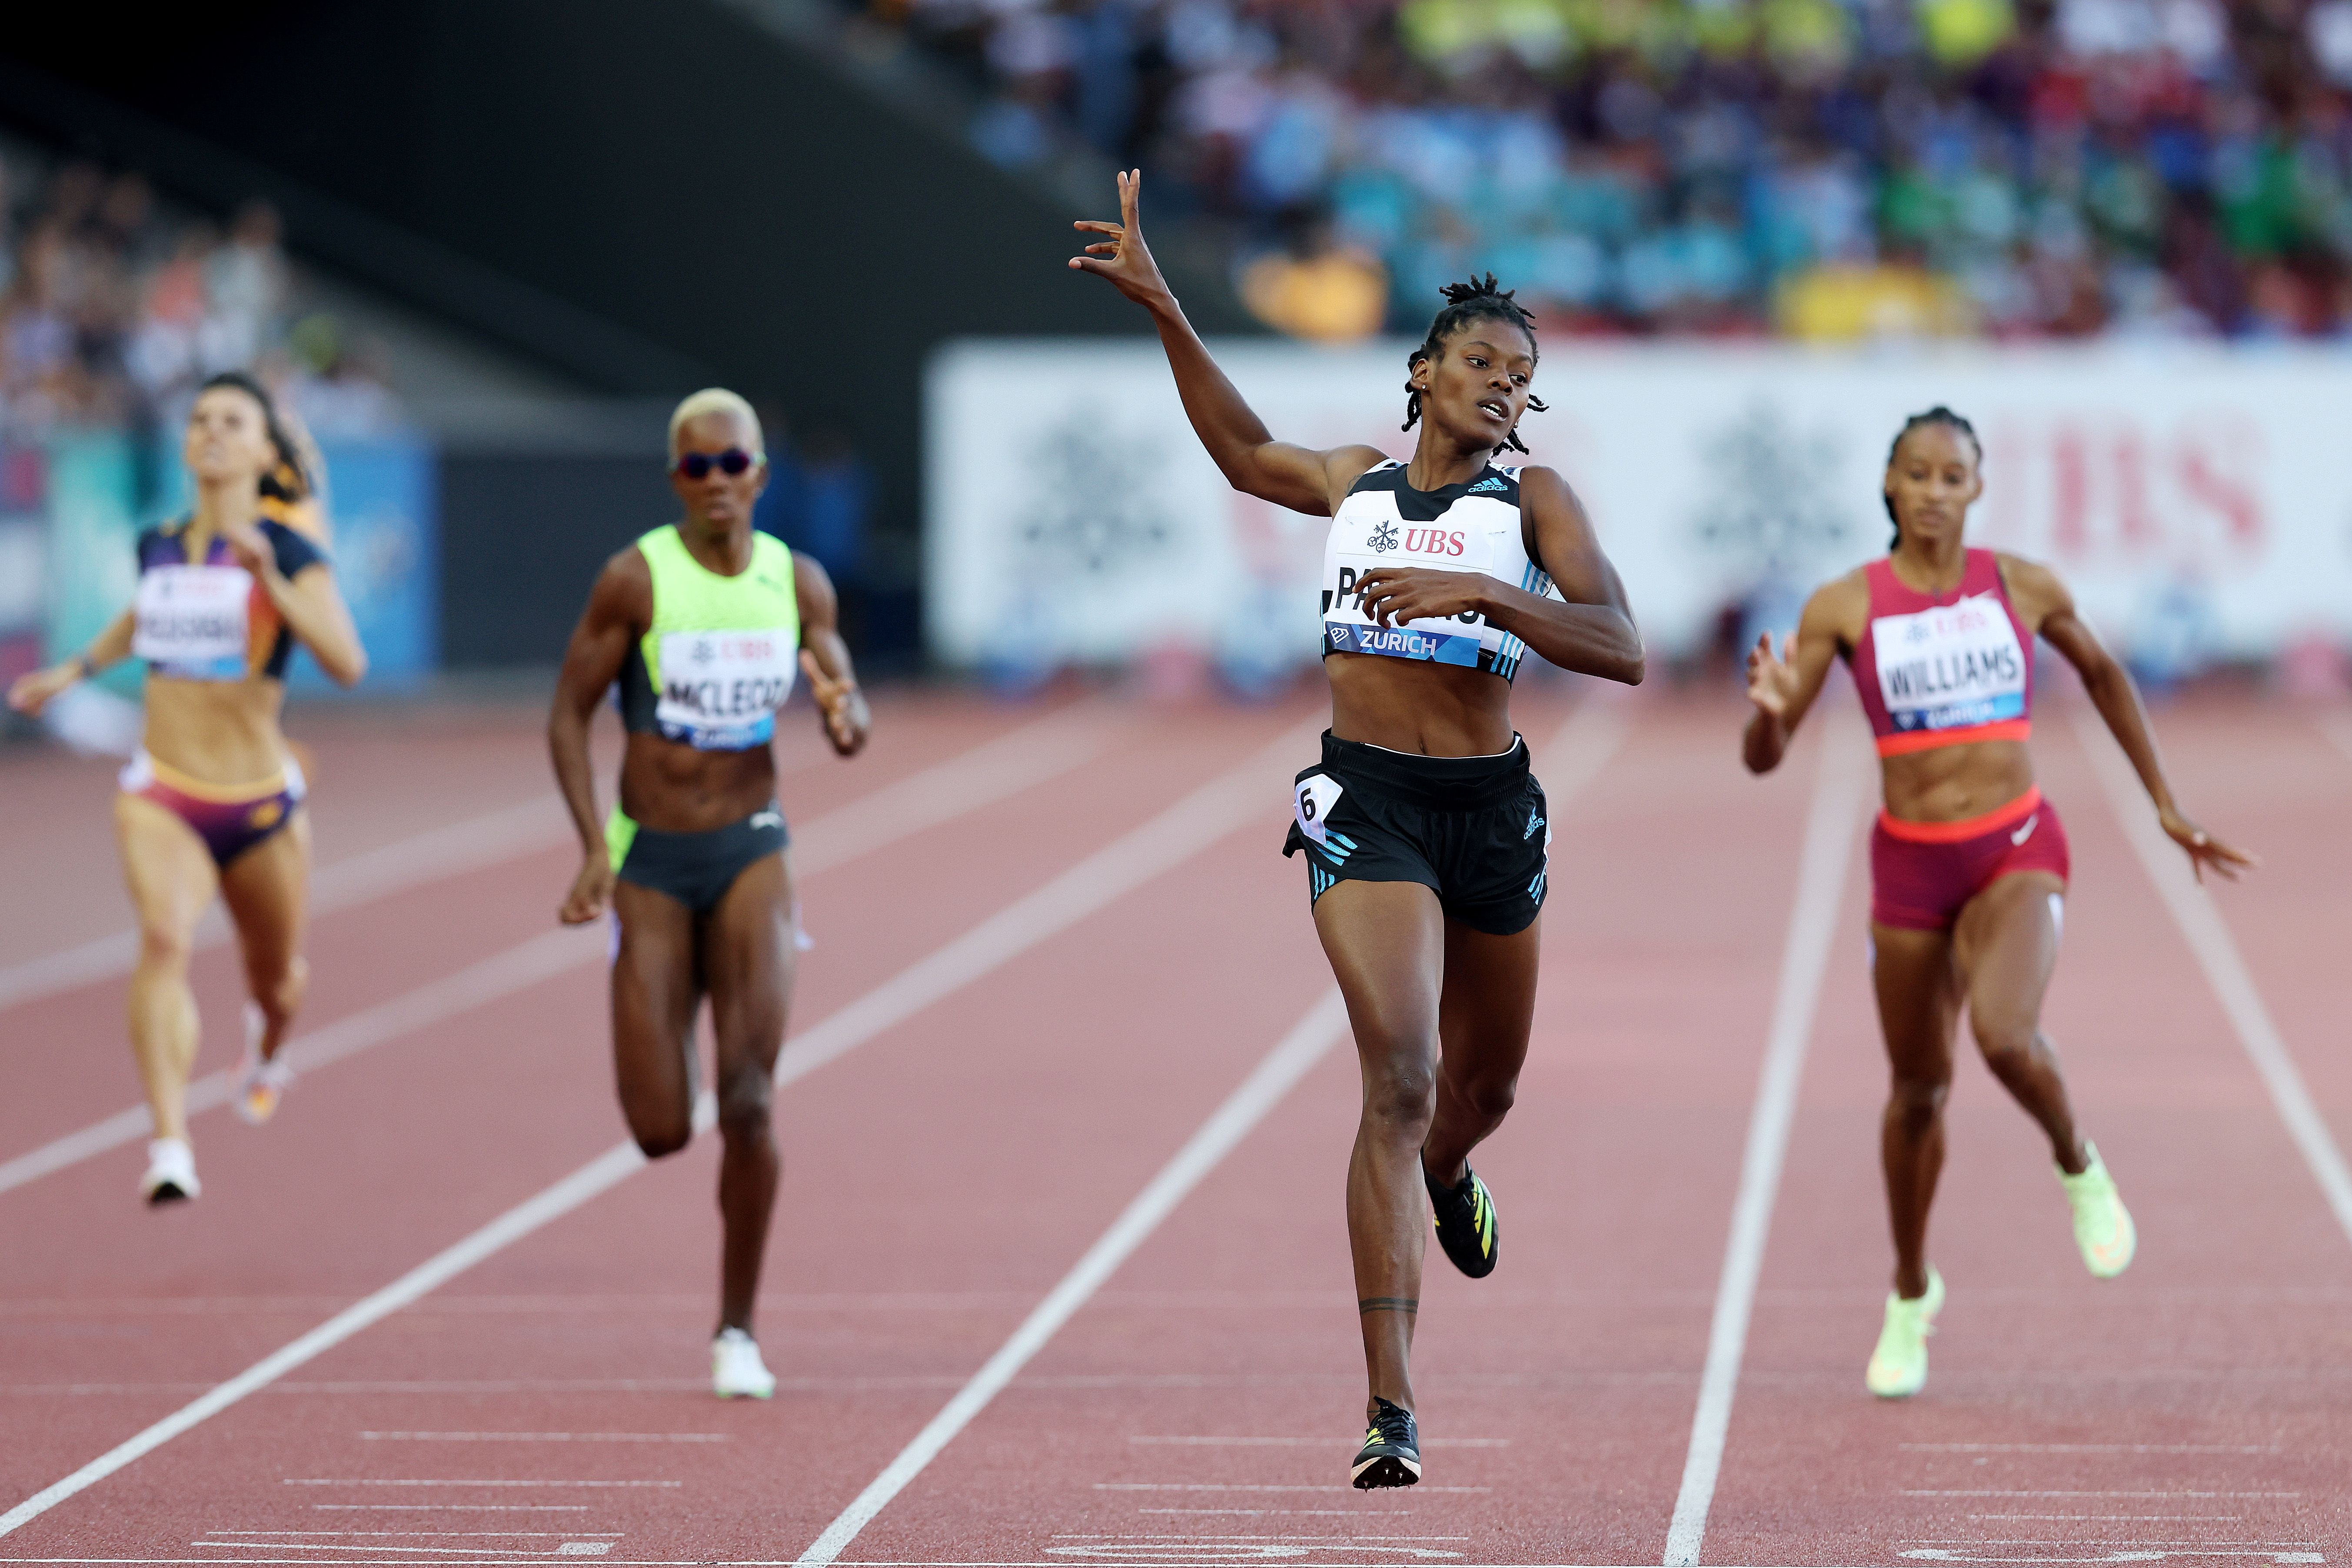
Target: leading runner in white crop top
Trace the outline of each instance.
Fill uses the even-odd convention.
[[[1519,468],[1489,464],[1475,477],[1428,493],[1411,487],[1408,464],[1390,458],[1358,478],[1341,502],[1327,536],[1321,577],[1322,652],[1419,659],[1513,678],[1528,644],[1479,609],[1382,626],[1363,607],[1360,586],[1376,572],[1407,569],[1477,573],[1539,597],[1561,602],[1551,577],[1529,554],[1520,501]]]
[[[1409,360],[1405,429],[1420,428],[1410,463],[1360,444],[1320,452],[1276,441],[1210,358],[1160,276],[1139,231],[1139,174],[1120,176],[1121,222],[1078,222],[1092,241],[1070,266],[1103,277],[1152,315],[1193,430],[1235,489],[1332,521],[1322,570],[1323,663],[1334,701],[1321,761],[1295,781],[1287,852],[1307,855],[1313,918],[1352,1020],[1365,1086],[1348,1184],[1348,1217],[1368,1376],[1367,1430],[1349,1472],[1357,1488],[1415,1485],[1423,1470],[1408,1362],[1430,1224],[1451,1262],[1475,1279],[1496,1267],[1496,1207],[1466,1157],[1504,1120],[1528,1044],[1552,826],[1509,715],[1511,678],[1528,649],[1562,668],[1633,685],[1643,679],[1643,651],[1622,587],[1574,494],[1551,468],[1495,467],[1529,408],[1537,353],[1531,320],[1490,277],[1444,290],[1449,302]]]

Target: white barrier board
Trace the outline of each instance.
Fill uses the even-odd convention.
[[[1759,595],[1779,602],[1885,549],[1889,531],[1879,493],[1888,443],[1906,415],[1943,402],[1971,418],[1985,440],[1986,493],[1970,518],[1970,541],[2047,561],[2071,584],[2093,625],[2120,648],[2179,663],[2267,655],[2301,637],[2352,636],[2352,355],[2336,350],[2174,345],[1827,353],[1780,346],[1600,346],[1570,341],[1549,345],[1535,385],[1552,409],[1523,422],[1533,461],[1559,468],[1580,494],[1623,577],[1653,653],[1685,654],[1712,637],[1724,610]],[[976,342],[948,345],[929,367],[927,567],[929,639],[948,663],[1118,661],[1171,645],[1265,664],[1312,660],[1318,641],[1315,584],[1326,522],[1233,493],[1192,436],[1159,347],[1150,341]],[[1402,458],[1405,343],[1336,352],[1290,343],[1213,344],[1220,363],[1276,437],[1318,447],[1367,441]]]

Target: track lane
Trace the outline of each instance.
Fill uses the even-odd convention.
[[[1754,1068],[1758,1018],[1770,1005],[1780,932],[1753,918],[1748,899],[1786,908],[1812,742],[1789,778],[1752,786],[1751,815],[1723,811],[1726,795],[1750,788],[1725,739],[1723,705],[1641,702],[1622,750],[1559,814],[1535,1045],[1513,1120],[1476,1159],[1496,1191],[1508,1256],[1496,1278],[1468,1282],[1433,1252],[1415,1361],[1429,1468],[1420,1488],[1364,1495],[1345,1485],[1363,1397],[1339,1189],[1359,1100],[1356,1068],[1345,1046],[1329,1055],[954,1447],[865,1531],[844,1562],[1220,1561],[1279,1548],[1318,1563],[1416,1560],[1479,1563],[1655,1562],[1675,1495]],[[1312,942],[1290,866],[1276,861],[1267,898]],[[1703,953],[1715,984],[1687,984],[1692,953]]]
[[[2082,1270],[2042,1141],[1961,1042],[1931,1254],[1950,1284],[1926,1394],[1907,1403],[1878,1403],[1860,1387],[1890,1268],[1875,1142],[1885,1070],[1863,970],[1867,877],[1858,867],[1841,921],[1851,942],[1832,973],[1706,1551],[1718,1562],[2108,1561],[2116,1552],[2320,1550],[2333,1559],[2346,1542],[2345,1313],[2352,1259],[2197,969],[2106,807],[2069,725],[2052,722],[2036,738],[2037,768],[2071,835],[2075,867],[2062,961],[2045,1013],[2084,1127],[2111,1162],[2140,1226],[2140,1256],[2122,1279],[2095,1282]]]
[[[391,1028],[407,1033],[409,1005],[448,994],[447,979],[479,976],[459,992],[519,984],[563,963],[573,946],[546,931],[544,889],[566,887],[576,859],[566,826],[560,848],[532,840],[489,855],[484,868],[448,870],[392,897],[375,922],[352,928],[332,920],[313,923],[311,994],[291,1046],[299,1070],[327,1054],[341,1054]],[[955,724],[940,736],[916,731],[860,758],[856,778],[838,765],[806,779],[787,780],[803,859],[849,857],[961,809],[1001,794],[1072,765],[1108,741],[1122,721],[1104,705],[1084,701],[975,737]],[[0,1105],[0,1151],[25,1141],[0,1163],[0,1192],[36,1179],[67,1162],[146,1136],[144,1112],[138,1105],[94,1110],[129,1074],[105,1071],[100,1052],[76,1053],[68,1071],[47,1060],[36,1068],[44,1091]],[[224,1064],[192,1083],[192,1113],[225,1103],[226,1078],[241,1047],[242,984],[231,952],[198,962],[194,976],[201,1012]],[[103,1026],[119,1037],[120,988],[78,990],[7,1014],[24,1041],[85,1038]],[[518,943],[511,933],[536,928],[541,934]],[[59,1116],[83,1116],[68,1133]],[[593,958],[593,938],[576,950]],[[519,859],[514,875],[496,868]]]
[[[606,1561],[787,1561],[971,1373],[1267,1038],[1279,986],[1322,975],[1294,885],[1268,835],[1238,834],[1100,921],[786,1094],[787,1175],[766,1332],[787,1394],[769,1408],[717,1406],[701,1394],[712,1244],[708,1145],[663,1165],[121,1476],[45,1555],[288,1562],[257,1530],[530,1529],[611,1544]],[[2082,1511],[2083,1498],[2007,1503],[1904,1492],[2130,1490],[2106,1476],[2313,1493],[2343,1394],[2345,1283],[2280,1278],[2273,1212],[2342,1250],[2227,1029],[2104,812],[2090,776],[2044,737],[2042,772],[2076,841],[2078,889],[2051,1023],[2143,1223],[2143,1259],[2115,1287],[2082,1278],[2030,1128],[1966,1063],[1936,1256],[1955,1284],[1928,1398],[1889,1412],[1858,1391],[1885,1263],[1872,1139],[1882,1069],[1859,976],[1860,887],[1850,887],[1706,1561],[1901,1563],[1903,1552],[1980,1555],[1987,1511]],[[1519,1113],[1479,1166],[1496,1181],[1514,1253],[1504,1278],[1475,1284],[1435,1271],[1421,1358],[1433,1482],[1383,1527],[1454,1562],[1656,1562],[1673,1500],[1780,932],[1804,804],[1802,774],[1751,785],[1727,759],[1735,712],[1655,708],[1578,816],[1589,861],[1565,892],[1640,887],[1631,905],[1554,900],[1538,1042]],[[1360,1394],[1333,1179],[1352,1123],[1352,1069],[1336,1056],[1195,1196],[877,1529],[846,1561],[1090,1562],[1105,1540],[1177,1535],[1189,1561],[1225,1561],[1286,1532],[1321,1564],[1370,1560],[1364,1498],[1335,1491],[1337,1514],[1143,1514],[1145,1507],[1327,1507],[1300,1493],[1210,1497],[1096,1491],[1097,1480],[1166,1484],[1176,1458],[1218,1484],[1330,1484]],[[404,1194],[289,1192],[276,1234],[131,1270],[79,1243],[77,1274],[0,1305],[0,1364],[16,1373],[24,1344],[147,1381],[140,1393],[30,1396],[42,1434],[73,1405],[178,1405],[191,1358],[279,1343],[384,1271],[380,1253],[414,1219]],[[408,1069],[509,1109],[435,1105],[443,1171],[360,1149],[351,1162],[462,1209],[494,1143],[549,1171],[613,1136],[598,1006],[549,989],[416,1051]],[[1071,824],[1012,809],[875,867],[835,922],[827,915],[807,986],[959,897],[967,858],[1001,877]],[[2168,748],[2200,816],[2273,848],[2215,805],[2248,735],[2166,720]],[[2291,1039],[2311,988],[2247,921],[2259,883],[2232,891],[2226,911]],[[677,1479],[678,1488],[290,1488],[285,1479]],[[489,1429],[725,1437],[663,1445],[363,1437]],[[362,1127],[415,1089],[355,1062],[336,1124]],[[2315,860],[2337,852],[2340,826],[2252,791],[2245,808],[2308,826]],[[1199,1457],[1161,1438],[1247,1418],[1255,1443]],[[551,1079],[517,1042],[573,1031],[572,1076]],[[2345,1531],[2323,1511],[2276,1538],[2337,1552]],[[1064,1039],[1002,1042],[997,1021],[1045,1013]],[[85,1232],[131,1234],[110,1186]],[[332,1140],[295,1174],[339,1169]],[[2042,1557],[2083,1532],[2050,1521]],[[794,1202],[814,1191],[852,1193],[856,1206]],[[2043,1525],[2012,1520],[2013,1559]],[[2332,1054],[2306,1065],[2325,1100]]]
[[[1265,714],[1243,724],[1164,721],[1115,755],[1093,765],[1069,790],[1035,792],[973,824],[969,844],[952,833],[956,863],[979,872],[971,880],[929,886],[924,872],[941,858],[940,835],[882,854],[866,876],[847,879],[838,906],[841,963],[811,965],[802,1017],[820,1017],[849,990],[876,977],[856,972],[904,963],[899,955],[931,931],[952,929],[1002,899],[998,887],[1023,885],[1037,877],[1041,847],[1123,827],[1223,760],[1239,742],[1259,743],[1279,717]],[[588,1047],[587,1058],[548,1083],[545,1047],[538,1047],[519,1079],[538,1077],[540,1100],[554,1087],[573,1110],[568,1157],[510,1161],[511,1145],[530,1141],[507,1131],[499,1113],[484,1118],[478,1143],[469,1141],[463,1114],[441,1110],[450,1150],[479,1148],[527,1169],[565,1168],[610,1138],[614,1123],[603,1058],[601,994],[574,985],[562,998],[532,996],[540,1019],[514,1032],[505,1015],[487,1016],[468,1042],[504,1038],[531,1045],[570,1033]],[[376,1216],[390,1229],[411,1231],[440,1215],[453,1235],[469,1208],[479,1214],[515,1190],[509,1182],[482,1183],[481,1173],[454,1161],[449,1182],[467,1190],[470,1204],[447,1193],[411,1194]],[[372,1285],[383,1277],[383,1264],[346,1256],[336,1258],[345,1277],[361,1276]],[[524,1081],[497,1084],[488,1103],[501,1107],[534,1101]],[[708,1221],[697,1226],[691,1279],[709,1274]],[[263,1258],[232,1260],[223,1271],[232,1278],[268,1278]],[[367,1083],[369,1062],[339,1081],[355,1093],[384,1093],[386,1085]],[[707,1325],[686,1341],[683,1371],[692,1377]],[[707,1211],[707,1193],[666,1211],[673,1228],[678,1214]],[[125,1482],[179,1452],[175,1447],[116,1478],[109,1486]],[[410,1064],[430,1074],[446,1068],[418,1051]],[[640,1184],[651,1188],[677,1172],[664,1166]],[[900,889],[926,885],[926,897],[909,905]],[[283,1237],[267,1254],[284,1268]],[[620,1260],[625,1276],[642,1262],[634,1256]],[[200,1446],[208,1433],[199,1432],[182,1443]],[[410,1086],[404,1103],[414,1108],[417,1085]],[[591,1141],[584,1151],[579,1143],[583,1123]],[[344,1215],[365,1226],[369,1215]]]

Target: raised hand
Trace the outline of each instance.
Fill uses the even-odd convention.
[[[1119,223],[1077,219],[1073,226],[1077,231],[1108,237],[1085,247],[1085,254],[1070,258],[1069,268],[1089,272],[1110,280],[1128,299],[1149,307],[1170,298],[1170,291],[1140,233],[1139,213],[1141,174],[1140,169],[1121,173],[1118,177],[1122,218]]]
[[[2249,869],[2260,865],[2257,858],[2218,840],[2173,808],[2160,808],[2159,821],[2165,832],[2188,854],[2198,879],[2201,884],[2204,871],[2209,866],[2226,879],[2235,880],[2242,869]]]
[[[1789,660],[1789,639],[1783,637],[1778,656],[1774,651],[1771,633],[1761,634],[1759,643],[1749,653],[1747,665],[1748,700],[1758,710],[1775,720],[1784,720],[1798,691],[1798,676]]]
[[[850,756],[862,747],[870,728],[870,712],[859,689],[852,679],[836,679],[828,675],[813,652],[804,647],[800,654],[800,663],[823,719],[827,736],[838,754]]]

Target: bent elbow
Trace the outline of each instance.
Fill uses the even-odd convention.
[[[351,656],[338,662],[338,666],[326,670],[331,679],[345,689],[354,688],[363,679],[369,668],[367,657],[363,651],[355,650]]]
[[[1630,687],[1639,687],[1646,675],[1646,653],[1639,634],[1628,623],[1625,647],[1621,656],[1619,669],[1614,679]]]

